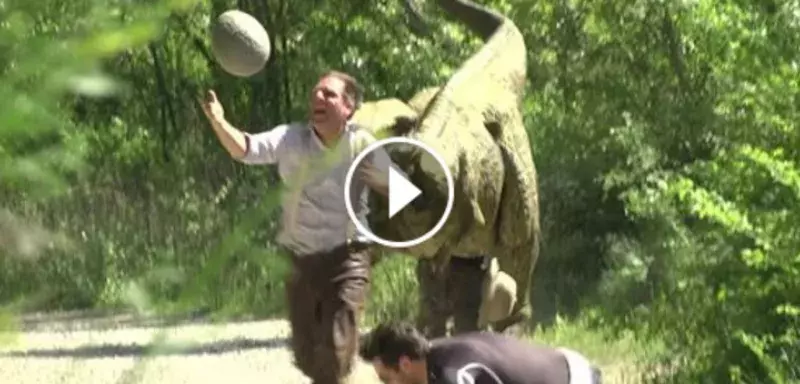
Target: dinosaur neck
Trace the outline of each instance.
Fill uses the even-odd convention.
[[[483,40],[487,40],[499,27],[503,22],[504,18],[499,14],[491,10],[467,0],[438,0],[437,2],[450,16],[459,20],[475,33],[479,34]]]

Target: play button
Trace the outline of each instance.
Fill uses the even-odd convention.
[[[442,157],[425,144],[409,138],[395,137],[377,141],[362,150],[355,158],[347,172],[344,195],[351,197],[345,199],[347,213],[359,232],[374,242],[390,248],[411,248],[430,239],[443,228],[453,207],[454,187],[453,179]],[[383,196],[372,191],[369,198],[369,213],[356,215],[353,209],[354,202],[363,199],[361,192],[351,193],[363,190],[363,182],[358,183],[361,173],[357,172],[365,161],[370,162],[388,181],[388,196]],[[391,157],[391,163],[375,161],[378,149]]]
[[[397,170],[395,166],[389,166],[389,218],[394,217],[396,213],[405,207],[423,193],[419,189],[410,182]]]

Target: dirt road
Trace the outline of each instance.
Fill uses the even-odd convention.
[[[129,316],[101,317],[66,315],[26,316],[23,325],[23,332],[16,334],[16,339],[9,345],[7,335],[0,337],[0,383],[17,384],[95,384],[118,383],[189,384],[234,382],[238,384],[263,383],[299,384],[311,382],[292,366],[292,356],[287,348],[288,324],[281,320],[239,322],[217,325],[206,322],[188,322],[168,326],[158,321],[136,321]],[[356,372],[356,383],[374,384],[379,382],[370,368],[359,362]],[[160,336],[165,342],[163,348],[152,348]]]

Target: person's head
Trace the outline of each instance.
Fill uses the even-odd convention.
[[[310,120],[321,135],[326,135],[336,133],[343,128],[348,119],[353,115],[360,105],[361,101],[361,88],[356,79],[345,73],[337,71],[330,71],[323,75],[312,90],[310,97]]]
[[[359,353],[362,359],[371,363],[381,381],[386,384],[427,384],[427,370],[426,357],[429,350],[429,342],[421,333],[410,324],[399,322],[382,323],[368,334],[361,345]]]

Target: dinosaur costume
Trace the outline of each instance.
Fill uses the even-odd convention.
[[[537,179],[530,144],[520,109],[526,78],[526,49],[522,35],[511,20],[493,11],[464,0],[436,0],[437,4],[484,40],[485,44],[458,69],[443,86],[422,90],[406,103],[396,99],[365,103],[353,119],[376,132],[377,136],[404,136],[424,142],[443,158],[453,176],[455,184],[455,202],[446,225],[428,241],[403,250],[420,260],[419,276],[424,295],[445,297],[440,282],[445,281],[454,255],[464,258],[489,256],[497,258],[499,269],[511,276],[516,283],[516,300],[509,316],[492,324],[493,329],[499,332],[530,317],[531,311],[529,300],[532,271],[537,259],[540,234]],[[426,202],[424,207],[408,206],[389,221],[386,214],[388,206],[376,199],[372,203],[370,224],[376,235],[386,238],[414,238],[421,228],[432,228],[443,212],[447,197],[447,182],[430,162],[418,150],[406,148],[388,151],[395,162],[421,190]],[[441,334],[441,319],[425,313],[438,311],[423,299],[423,324]]]

